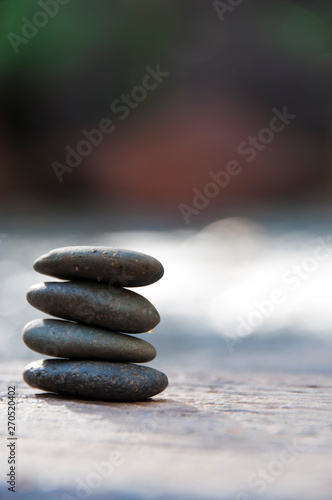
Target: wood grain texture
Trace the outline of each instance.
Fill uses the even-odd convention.
[[[330,499],[332,486],[331,473],[332,438],[331,413],[332,388],[331,377],[323,375],[268,373],[233,373],[229,371],[168,373],[170,384],[166,391],[152,400],[140,403],[110,403],[71,399],[34,390],[25,385],[20,374],[25,362],[3,364],[1,378],[2,397],[0,434],[3,442],[6,437],[6,386],[15,384],[17,389],[19,488],[28,499],[28,492],[34,492],[35,498],[45,498],[52,493],[59,499],[67,492],[78,499],[76,488],[79,484],[90,485],[88,498],[151,498],[248,499]],[[0,446],[1,464],[6,460],[6,446]]]

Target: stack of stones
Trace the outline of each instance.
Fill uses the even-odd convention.
[[[157,355],[154,347],[146,341],[127,334],[148,332],[161,321],[157,310],[145,297],[123,287],[136,287],[149,285],[160,279],[164,272],[161,263],[152,257],[141,253],[120,249],[85,246],[58,248],[40,257],[33,265],[37,272],[68,281],[46,282],[32,286],[27,294],[27,301],[39,310],[67,321],[53,319],[35,320],[26,325],[23,332],[23,340],[29,348],[39,353],[67,359],[46,359],[29,364],[24,370],[23,377],[26,383],[35,388],[67,395],[110,401],[141,401],[162,392],[169,384],[166,375],[152,368],[135,364],[151,361]]]

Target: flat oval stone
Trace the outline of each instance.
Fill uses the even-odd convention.
[[[49,282],[32,285],[27,294],[27,300],[34,307],[50,315],[94,326],[130,333],[141,333],[151,330],[159,323],[160,319],[158,312],[146,298],[132,291],[126,289],[113,287],[104,283],[79,282],[70,281],[66,282]]]
[[[126,363],[115,363],[104,361],[85,361],[54,359],[48,359],[30,363],[23,372],[24,381],[34,388],[66,395],[108,401],[141,401],[151,397],[163,391],[168,386],[168,380],[165,374],[149,367]]]
[[[129,250],[106,247],[78,246],[74,247],[65,247],[55,249],[37,259],[34,263],[34,268],[37,272],[62,279],[71,280],[97,281],[106,282],[116,286],[131,287],[143,286],[151,284],[160,279],[164,273],[163,266],[157,259],[145,254]]]
[[[150,361],[156,357],[156,349],[149,343],[141,339],[120,333],[80,324],[60,320],[46,319],[38,319],[30,322],[26,325],[23,331],[23,340],[27,347],[41,354],[58,357],[92,360],[105,360],[119,362],[127,362],[142,363]]]

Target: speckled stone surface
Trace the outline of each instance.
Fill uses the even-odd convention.
[[[165,374],[149,367],[126,363],[115,363],[104,361],[82,361],[55,359],[48,359],[34,362],[25,367],[23,374],[24,381],[29,385],[41,390],[74,396],[107,401],[143,401],[163,391],[168,386],[168,380]]]
[[[144,297],[130,290],[110,286],[104,283],[78,282],[49,282],[37,284],[31,287],[27,294],[27,300],[34,307],[48,314],[62,318],[108,329],[129,333],[141,333],[153,329],[160,321],[159,314],[153,305]]]
[[[26,325],[23,331],[23,341],[29,348],[39,353],[50,356],[92,360],[103,360],[119,362],[125,362],[142,363],[150,361],[156,357],[156,350],[150,343],[132,336],[127,335],[98,328],[60,320],[46,319],[38,319],[30,322]]]
[[[163,266],[157,259],[145,254],[129,250],[106,247],[78,246],[59,248],[55,249],[37,259],[34,264],[34,268],[37,272],[62,279],[100,281],[125,287],[132,287],[149,285],[159,280],[164,274]]]

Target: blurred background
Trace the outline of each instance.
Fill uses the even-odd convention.
[[[38,256],[56,247],[79,244],[120,246],[151,254],[163,262],[166,276],[158,283],[141,291],[161,312],[162,321],[155,331],[153,341],[159,356],[152,364],[157,367],[184,366],[188,369],[207,366],[237,368],[331,371],[332,315],[330,303],[332,262],[331,211],[332,172],[331,163],[332,7],[330,0],[302,1],[245,0],[232,7],[226,2],[187,0],[101,1],[54,0],[17,2],[3,0],[0,5],[0,61],[1,69],[0,92],[1,287],[0,324],[2,342],[1,357],[33,359],[34,354],[21,343],[21,329],[28,320],[43,316],[25,303],[25,290],[32,284],[45,279],[32,271],[32,263]],[[212,180],[211,172],[223,179],[231,161],[236,163],[237,170],[224,187]],[[271,303],[273,290],[279,290],[279,304]],[[326,258],[317,259],[317,246]]]

